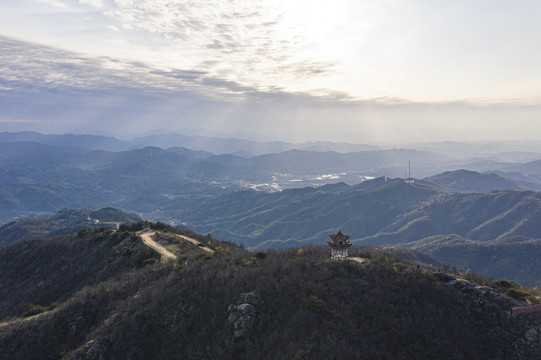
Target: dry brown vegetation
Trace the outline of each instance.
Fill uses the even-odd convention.
[[[94,354],[111,359],[277,359],[407,359],[426,358],[449,359],[509,359],[516,355],[515,338],[502,335],[515,325],[505,312],[510,309],[511,302],[481,303],[454,288],[444,286],[431,269],[420,267],[375,249],[354,250],[353,255],[367,259],[364,263],[328,261],[328,249],[317,247],[252,253],[231,243],[219,242],[210,237],[173,229],[161,224],[154,225],[162,234],[159,240],[165,245],[169,238],[177,250],[178,261],[162,263],[152,262],[153,251],[146,253],[134,235],[139,225],[123,226],[118,232],[105,229],[79,232],[79,236],[24,242],[0,250],[2,274],[8,265],[13,279],[0,295],[2,300],[12,304],[2,314],[4,323],[0,328],[0,358],[19,359],[85,359]],[[242,292],[255,291],[263,302],[257,306],[257,320],[247,337],[234,338],[232,323],[228,321],[228,306],[235,303]],[[167,233],[182,233],[203,242],[215,251],[212,255],[189,243],[178,243]],[[34,318],[21,319],[28,304],[56,307]],[[39,286],[63,282],[65,286]],[[26,266],[15,264],[26,257]],[[16,304],[15,297],[21,299],[21,307]]]

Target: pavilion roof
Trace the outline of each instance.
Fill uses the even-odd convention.
[[[341,229],[339,229],[339,231],[335,234],[329,234],[329,236],[332,240],[332,242],[327,242],[330,247],[335,248],[348,248],[353,244],[347,240],[351,237],[350,236],[342,233]]]

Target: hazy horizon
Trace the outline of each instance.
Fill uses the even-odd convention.
[[[22,0],[0,4],[0,131],[36,131],[44,133],[81,133],[138,134],[160,129],[172,131],[189,128],[199,131],[249,134],[253,140],[300,142],[323,141],[375,144],[407,144],[437,141],[461,141],[465,142],[541,140],[541,69],[538,65],[541,55],[536,36],[541,30],[541,3],[521,0],[520,5],[503,2],[460,1],[452,2],[417,0],[409,2],[390,0],[291,2],[281,0],[192,2],[187,0],[147,1],[130,2],[117,0]]]

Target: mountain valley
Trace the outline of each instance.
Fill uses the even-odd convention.
[[[538,313],[510,316],[516,307],[535,307],[541,300],[541,230],[537,225],[541,219],[541,169],[534,151],[502,152],[485,148],[485,156],[463,145],[464,152],[439,152],[444,145],[429,144],[421,150],[344,146],[329,143],[307,144],[299,148],[287,143],[260,143],[226,140],[206,149],[202,137],[180,137],[191,148],[178,146],[179,136],[172,136],[168,148],[155,147],[160,136],[129,142],[101,136],[51,136],[32,133],[10,134],[0,134],[0,299],[0,358],[20,359],[179,358],[286,358],[307,359],[332,358],[338,346],[342,358],[478,358],[507,359],[519,354],[524,359],[538,359],[540,339],[534,333],[541,325]],[[326,241],[339,228],[351,236],[353,261],[330,261]],[[142,241],[151,237],[168,257],[163,257]],[[415,177],[403,170],[412,163]],[[216,152],[235,148],[236,154]],[[142,232],[150,224],[153,232]]]
[[[235,242],[255,250],[325,244],[328,234],[340,227],[350,234],[355,244],[390,245],[420,250],[444,263],[531,285],[539,285],[537,247],[541,234],[537,226],[541,212],[539,193],[535,192],[541,184],[541,169],[536,159],[535,144],[519,147],[476,146],[456,143],[418,145],[421,150],[381,149],[367,146],[349,147],[331,143],[309,144],[294,149],[294,144],[245,142],[227,138],[221,141],[222,151],[234,150],[245,153],[271,151],[283,151],[244,157],[228,154],[214,154],[202,145],[215,143],[209,138],[171,135],[165,143],[178,146],[165,149],[154,147],[162,137],[140,138],[131,142],[118,140],[112,137],[80,135],[47,135],[27,133],[0,133],[0,219],[4,224],[0,229],[0,243],[5,244],[27,237],[71,233],[89,224],[88,215],[77,224],[58,221],[53,225],[46,219],[63,208],[114,207],[150,220],[189,227],[222,240]],[[414,165],[414,173],[428,173],[426,178],[405,180],[401,175],[407,162]],[[456,257],[457,252],[489,254],[494,261],[481,260],[482,255]],[[521,257],[527,260],[529,272],[519,266]],[[333,148],[362,151],[341,153],[328,150]],[[492,171],[466,170],[468,166]],[[129,220],[120,214],[116,223]],[[444,240],[450,238],[462,239],[454,243]],[[450,171],[453,166],[465,167]],[[177,145],[191,145],[191,149]]]

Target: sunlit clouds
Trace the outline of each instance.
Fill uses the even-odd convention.
[[[352,142],[399,142],[447,139],[469,140],[506,138],[515,139],[541,137],[541,125],[537,125],[541,100],[541,50],[538,36],[541,32],[541,3],[534,1],[508,2],[504,1],[352,0],[290,1],[282,0],[133,0],[20,0],[0,3],[0,119],[3,128],[21,130],[40,120],[41,131],[147,131],[153,128],[174,129],[193,127],[261,133],[268,137],[292,140],[345,139]]]

